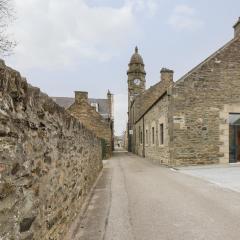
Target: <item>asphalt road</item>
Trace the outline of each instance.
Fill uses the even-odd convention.
[[[240,193],[225,189],[204,180],[162,167],[152,164],[146,160],[127,153],[120,152],[114,154],[114,157],[105,163],[103,172],[96,186],[92,197],[87,209],[83,215],[79,217],[71,229],[70,235],[70,239],[75,240],[201,240],[233,240],[240,239]]]

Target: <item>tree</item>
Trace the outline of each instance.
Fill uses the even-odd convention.
[[[7,32],[8,27],[11,22],[12,22],[13,18],[13,9],[11,3],[12,3],[11,0],[0,0],[0,55],[6,55],[4,56],[11,54],[13,50],[16,45],[16,42],[13,40],[11,40],[9,35]]]

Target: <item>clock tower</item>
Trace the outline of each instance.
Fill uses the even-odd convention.
[[[130,108],[131,103],[133,100],[135,96],[144,92],[146,87],[145,86],[146,81],[145,79],[146,73],[144,68],[144,64],[142,56],[138,53],[138,47],[135,48],[135,52],[132,56],[129,64],[129,68],[127,72],[128,78],[128,105]]]
[[[134,98],[145,91],[146,80],[145,79],[146,73],[144,68],[144,64],[143,60],[141,56],[138,52],[138,48],[136,46],[135,51],[135,52],[132,56],[129,64],[128,65],[129,67],[127,72],[128,78],[128,150],[129,152],[133,152],[135,151],[134,146],[134,144],[136,136],[136,130],[134,125],[135,123],[135,107],[133,103],[134,102]]]

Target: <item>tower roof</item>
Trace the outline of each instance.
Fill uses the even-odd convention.
[[[130,64],[144,64],[142,56],[138,53],[138,48],[136,45],[135,52],[132,56],[130,62]]]

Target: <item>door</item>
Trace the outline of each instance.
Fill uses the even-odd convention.
[[[229,119],[229,158],[229,162],[231,163],[240,162],[240,114],[234,113],[235,114],[230,114]]]
[[[240,126],[236,126],[235,130],[236,132],[236,146],[237,150],[236,148],[236,153],[237,157],[236,155],[236,161],[239,162],[240,160]]]

